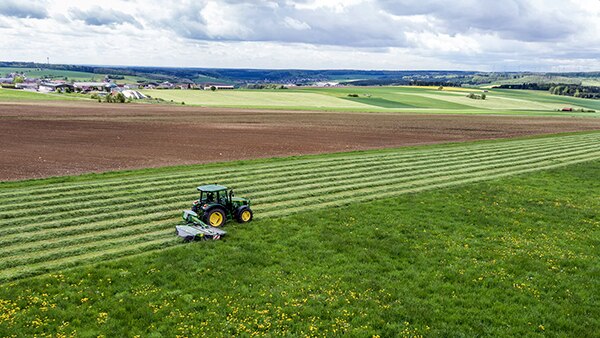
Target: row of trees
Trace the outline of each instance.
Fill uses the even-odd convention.
[[[596,86],[585,86],[578,84],[552,84],[525,83],[521,84],[506,84],[494,87],[496,88],[509,89],[543,90],[548,91],[554,95],[560,95],[591,99],[600,99],[600,87]]]
[[[600,87],[588,86],[576,85],[572,85],[554,85],[549,88],[549,92],[554,95],[558,95],[571,96],[581,98],[596,99],[600,99]]]
[[[543,84],[537,83],[522,83],[520,84],[505,84],[498,86],[494,86],[494,88],[509,89],[514,89],[535,90],[544,90],[544,91],[548,90],[553,86],[556,84],[542,83]]]

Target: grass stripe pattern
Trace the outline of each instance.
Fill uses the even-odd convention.
[[[94,178],[84,181],[43,184],[18,188],[0,186],[0,281],[7,281],[88,263],[128,256],[176,245],[182,242],[174,234],[173,226],[179,222],[181,210],[189,208],[196,195],[196,185],[215,182],[236,188],[237,195],[251,198],[256,219],[264,219],[408,193],[469,183],[600,159],[600,132],[529,139],[459,144],[424,148],[398,149],[318,156],[310,156],[264,161],[251,161],[187,167],[177,170],[142,171],[109,178]]]

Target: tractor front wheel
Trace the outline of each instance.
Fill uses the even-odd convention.
[[[205,213],[205,217],[204,221],[209,225],[215,227],[219,227],[223,225],[226,221],[226,215],[224,210],[220,208],[215,208]]]
[[[239,223],[246,223],[251,221],[253,217],[253,213],[251,209],[250,208],[246,206],[241,206],[243,207],[238,208],[236,214],[236,218]]]

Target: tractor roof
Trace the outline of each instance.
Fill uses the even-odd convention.
[[[197,187],[198,192],[199,191],[206,192],[215,192],[225,190],[227,190],[227,187],[219,185],[213,184],[209,184],[211,185],[204,185]]]

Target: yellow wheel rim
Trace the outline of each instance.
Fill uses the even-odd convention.
[[[210,215],[209,222],[211,226],[215,226],[216,227],[220,226],[223,220],[223,215],[219,212],[215,212]]]
[[[250,220],[251,216],[251,215],[250,211],[246,210],[244,211],[243,211],[241,215],[241,219],[245,222],[248,222]]]

